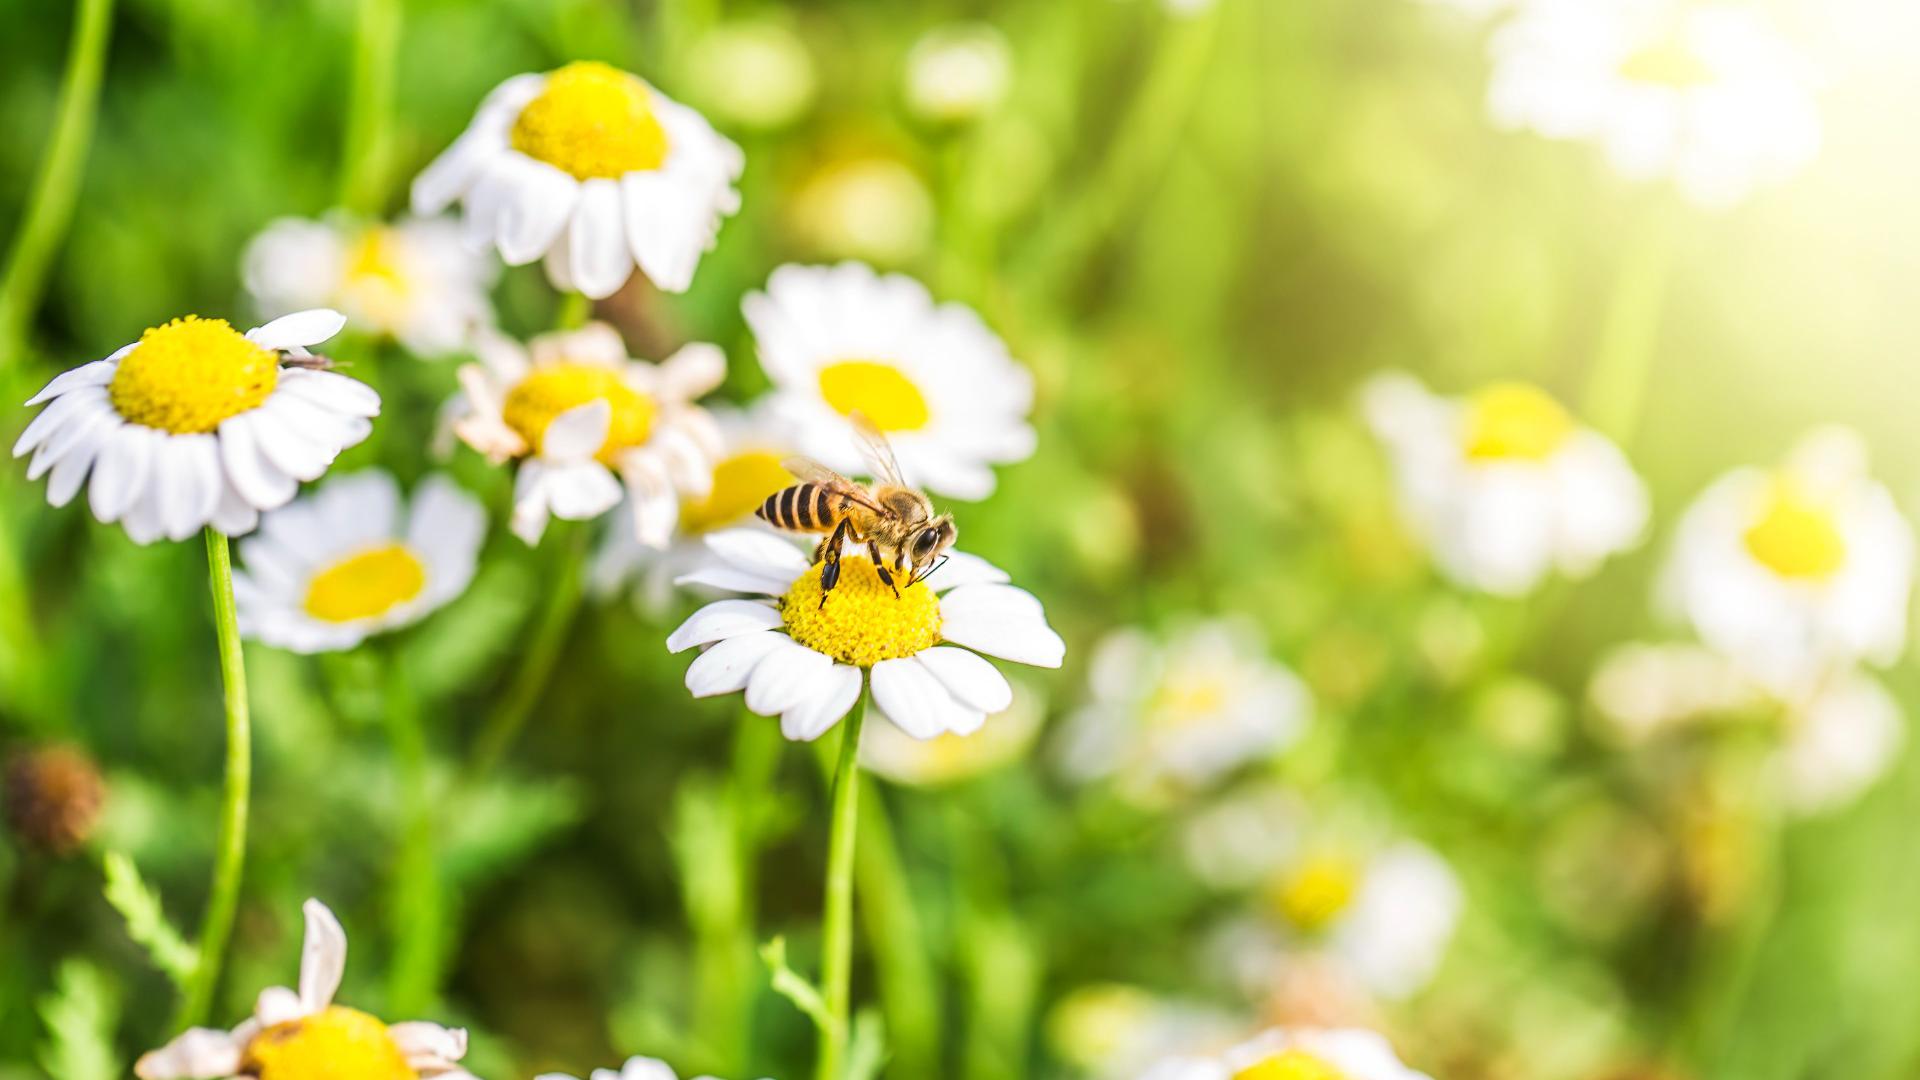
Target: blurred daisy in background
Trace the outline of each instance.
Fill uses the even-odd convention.
[[[239,545],[243,569],[236,571],[234,588],[241,634],[275,646],[306,654],[352,648],[370,635],[410,625],[459,596],[472,579],[486,531],[485,509],[447,477],[436,475],[423,480],[407,509],[394,478],[383,470],[371,469],[332,478],[316,491],[264,517],[259,533]]]
[[[787,126],[806,113],[815,100],[818,82],[814,60],[804,39],[780,20],[768,18],[726,23],[712,29],[695,42],[687,63],[689,92],[696,103],[721,122],[760,131],[773,131]]]
[[[1865,445],[1856,434],[1841,428],[1824,428],[1807,435],[1776,469],[1740,468],[1726,475],[1703,492],[1681,518],[1661,588],[1704,643],[1729,657],[1751,677],[1786,699],[1804,696],[1827,674],[1864,662],[1883,666],[1897,660],[1905,645],[1914,563],[1914,534],[1887,489],[1869,476]]]
[[[1090,1080],[1135,1080],[1147,1066],[1177,1053],[1200,1054],[1222,1051],[1234,1044],[1251,1025],[1230,1013],[1206,1005],[1165,998],[1138,987],[1119,984],[1093,984],[1066,992],[1047,1014],[1046,1029],[1048,1044],[1057,1056]]]
[[[1141,1080],[1431,1080],[1426,1075],[1402,1064],[1385,1037],[1367,1029],[1272,1029],[1215,1057],[1168,1060],[1141,1074]]]
[[[708,537],[712,560],[683,581],[757,597],[716,601],[694,613],[667,639],[670,652],[706,647],[687,670],[686,686],[698,698],[744,691],[747,708],[761,716],[780,716],[784,736],[810,742],[831,728],[853,707],[868,682],[879,713],[914,739],[932,739],[946,733],[969,734],[1013,704],[1013,691],[1005,676],[980,654],[1042,667],[1060,667],[1065,644],[1046,621],[1039,601],[981,558],[956,552],[922,581],[894,590],[881,582],[865,551],[841,558],[841,578],[825,604],[821,587],[824,563],[813,563],[788,539],[756,530],[727,530]]]
[[[637,542],[660,549],[670,541],[684,496],[704,497],[711,489],[714,462],[723,451],[721,434],[713,420],[694,400],[716,387],[725,377],[725,355],[713,344],[691,343],[660,364],[631,360],[617,330],[596,322],[580,329],[541,335],[524,347],[500,335],[485,335],[475,343],[480,362],[460,368],[462,392],[451,408],[453,429],[464,442],[497,464],[518,460],[511,529],[528,544],[537,544],[551,516],[573,521],[596,518],[626,499]]]
[[[1644,743],[1661,735],[1718,718],[1756,713],[1766,706],[1769,699],[1762,689],[1721,653],[1691,642],[1633,643],[1615,648],[1602,659],[1589,683],[1587,697],[1607,734],[1616,742],[1626,745]]]
[[[890,439],[906,480],[931,492],[963,499],[982,499],[995,489],[992,465],[1021,461],[1032,454],[1037,439],[1027,420],[1033,401],[1033,379],[971,309],[955,303],[936,304],[922,284],[901,275],[881,275],[856,262],[827,267],[783,266],[773,271],[765,291],[748,295],[742,305],[772,387],[771,405],[795,431],[804,454],[852,476],[865,474],[849,416],[862,412]]]
[[[412,205],[416,214],[432,215],[460,201],[468,239],[495,246],[506,263],[519,266],[542,258],[553,285],[598,299],[616,292],[637,267],[657,287],[670,293],[687,290],[701,256],[714,245],[722,218],[737,211],[740,197],[733,186],[745,164],[739,148],[717,133],[698,113],[665,97],[639,77],[599,62],[576,62],[548,73],[513,76],[487,95],[467,130],[412,183]]]
[[[910,112],[923,121],[936,124],[956,124],[968,122],[994,110],[1005,99],[1013,79],[1013,56],[1005,35],[989,23],[973,22],[936,27],[919,37],[907,55],[902,94]]]
[[[913,738],[892,724],[877,725],[864,733],[859,749],[861,765],[871,772],[897,784],[919,787],[936,787],[962,782],[997,770],[1025,758],[1042,724],[1045,702],[1023,682],[1010,680],[1013,691],[1011,705],[995,716],[995,722],[969,734],[947,733],[931,739]]]
[[[627,1060],[619,1070],[595,1069],[591,1075],[591,1080],[678,1080],[677,1073],[662,1060],[635,1056]],[[569,1074],[547,1073],[539,1075],[535,1080],[578,1080]],[[716,1080],[710,1076],[700,1076],[691,1080]]]
[[[1614,169],[1632,180],[1670,177],[1691,201],[1714,208],[1736,203],[1757,187],[1792,176],[1815,158],[1821,143],[1821,121],[1812,94],[1810,73],[1789,43],[1752,8],[1725,4],[1686,5],[1669,0],[1531,0],[1493,37],[1489,110],[1497,123],[1554,138],[1591,140],[1601,145]]]
[[[794,439],[762,403],[742,410],[719,404],[710,409],[724,447],[713,462],[710,485],[703,495],[682,495],[677,528],[665,549],[640,543],[630,514],[617,514],[589,569],[588,583],[597,595],[607,596],[632,583],[636,601],[645,612],[661,612],[671,603],[675,590],[675,579],[698,568],[710,558],[703,538],[713,530],[735,527],[763,527],[754,513],[766,497],[796,482],[782,462],[793,453]]]
[[[277,1080],[288,1077],[338,1076],[369,1080],[473,1080],[458,1064],[467,1049],[467,1032],[422,1021],[388,1025],[366,1013],[332,1003],[342,979],[347,949],[347,937],[331,911],[317,900],[308,900],[303,909],[307,926],[297,990],[275,986],[260,992],[252,1018],[228,1032],[204,1028],[189,1029],[164,1047],[142,1056],[133,1069],[140,1080]]]
[[[313,310],[287,315],[242,334],[224,320],[187,316],[147,330],[137,342],[55,378],[26,404],[47,406],[24,430],[13,449],[15,458],[31,453],[29,480],[50,474],[46,496],[51,506],[65,506],[87,483],[91,510],[102,523],[119,522],[135,543],[185,539],[208,525],[230,536],[252,531],[260,513],[291,501],[299,483],[320,478],[341,451],[365,440],[381,407],[378,393],[343,375],[298,364],[310,347],[336,335],[345,323],[338,311]]]
[[[1130,628],[1113,632],[1094,649],[1089,678],[1091,700],[1066,720],[1055,749],[1063,772],[1081,782],[1111,778],[1124,796],[1143,801],[1158,801],[1207,787],[1245,764],[1265,759],[1288,747],[1306,731],[1313,705],[1306,685],[1286,667],[1268,656],[1258,629],[1241,620],[1213,620],[1178,628],[1162,643],[1144,631]]]
[[[1591,573],[1608,557],[1638,544],[1650,514],[1646,489],[1620,450],[1600,433],[1581,425],[1547,393],[1527,383],[1495,382],[1459,399],[1432,394],[1411,375],[1396,372],[1376,376],[1363,388],[1362,405],[1368,422],[1389,453],[1403,516],[1427,545],[1440,572],[1462,587],[1508,596],[1524,595],[1553,570],[1574,578]]]
[[[1831,677],[1788,717],[1788,733],[1779,760],[1784,795],[1788,807],[1801,814],[1815,814],[1847,806],[1889,772],[1904,745],[1906,719],[1898,700],[1874,677],[1854,670]]]
[[[319,220],[286,217],[272,222],[249,243],[243,258],[243,283],[257,307],[270,317],[317,306],[343,311],[354,330],[390,336],[415,355],[433,357],[464,349],[476,327],[492,325],[494,317],[488,291],[498,273],[494,261],[463,242],[458,225],[445,219],[405,219],[389,226],[338,215]]]

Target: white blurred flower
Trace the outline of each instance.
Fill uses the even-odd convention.
[[[665,97],[641,78],[599,62],[577,62],[549,72],[510,77],[486,97],[467,130],[412,183],[412,205],[416,214],[432,215],[460,201],[468,240],[495,246],[506,263],[518,266],[543,258],[552,284],[596,299],[611,295],[625,283],[636,267],[661,290],[683,293],[689,286],[700,258],[715,242],[722,218],[737,211],[740,197],[733,186],[745,164],[740,148],[716,133],[700,114]]]
[[[1403,514],[1427,544],[1439,569],[1460,586],[1512,597],[1532,590],[1550,570],[1574,577],[1590,574],[1604,559],[1637,544],[1649,515],[1646,489],[1620,450],[1596,431],[1582,426],[1550,396],[1529,383],[1494,382],[1461,399],[1433,395],[1409,374],[1389,373],[1372,378],[1362,393],[1365,417],[1390,454]]]
[[[1863,662],[1892,664],[1905,646],[1914,561],[1914,535],[1886,488],[1868,476],[1865,444],[1851,431],[1828,427],[1804,437],[1778,469],[1739,468],[1721,478],[1700,495],[1682,517],[1662,584],[1663,592],[1706,644],[1722,652],[1773,692],[1789,700],[1803,694],[1827,674]]]
[[[135,543],[185,539],[208,525],[230,536],[252,531],[260,513],[291,501],[300,483],[320,478],[341,452],[367,438],[381,399],[370,387],[342,375],[300,364],[310,347],[336,335],[345,323],[338,311],[312,310],[287,315],[242,334],[223,320],[189,316],[146,330],[138,341],[56,377],[26,403],[46,406],[14,443],[13,457],[32,454],[27,473],[30,482],[50,473],[46,495],[51,506],[65,506],[87,484],[91,510],[102,523],[119,522]]]
[[[859,154],[828,159],[801,182],[785,210],[788,227],[820,257],[858,259],[888,266],[899,266],[920,257],[932,244],[936,212],[933,198],[920,174],[905,162],[883,154]]]
[[[1386,1039],[1374,1032],[1361,1029],[1275,1028],[1216,1057],[1172,1059],[1140,1074],[1140,1080],[1431,1080],[1427,1075],[1402,1064]]]
[[[1013,54],[1004,34],[988,23],[960,23],[934,28],[921,37],[907,55],[903,94],[910,110],[922,120],[937,123],[959,123],[973,120],[997,107],[1007,95],[1013,76]]]
[[[1066,994],[1050,1011],[1046,1024],[1049,1042],[1056,1054],[1091,1080],[1134,1080],[1144,1067],[1175,1053],[1199,1054],[1222,1051],[1233,1044],[1249,1026],[1238,1017],[1209,1006],[1161,997],[1137,987],[1118,984],[1096,984],[1080,987]]]
[[[929,740],[914,738],[892,725],[879,725],[864,734],[859,750],[861,764],[871,772],[900,785],[934,787],[960,782],[988,773],[1025,757],[1043,720],[1044,703],[1025,684],[1010,680],[1014,693],[1010,707],[996,716],[995,722],[969,734],[947,733]]]
[[[461,394],[449,409],[454,430],[464,442],[497,464],[518,460],[511,529],[528,544],[537,544],[551,516],[573,521],[596,518],[626,499],[635,535],[642,544],[664,548],[673,532],[683,498],[708,494],[722,438],[711,417],[695,401],[724,379],[726,359],[717,346],[691,343],[660,364],[632,360],[618,333],[607,324],[591,323],[581,329],[541,335],[524,347],[497,334],[483,335],[475,344],[481,362],[460,368]]]
[[[814,63],[805,41],[785,24],[767,18],[723,24],[705,34],[694,44],[687,66],[693,98],[721,121],[759,130],[775,130],[795,121],[812,105],[818,88]]]
[[[1693,643],[1634,643],[1615,648],[1604,658],[1590,682],[1587,695],[1599,716],[1623,742],[1636,743],[1699,720],[1749,711],[1763,706],[1767,699],[1762,689],[1721,653]]]
[[[244,285],[263,314],[273,317],[308,308],[325,307],[340,309],[354,328],[392,337],[411,352],[434,357],[463,349],[475,328],[492,324],[494,316],[487,292],[498,272],[492,257],[477,253],[461,239],[459,226],[449,220],[408,218],[392,225],[357,222],[342,215],[319,220],[284,218],[272,222],[250,242],[243,258]]]
[[[273,986],[259,993],[253,1016],[230,1032],[192,1027],[162,1048],[143,1055],[133,1069],[139,1080],[273,1080],[278,1077],[335,1076],[367,1080],[474,1080],[458,1063],[467,1050],[467,1032],[425,1022],[387,1024],[365,1013],[332,1003],[343,975],[348,940],[328,907],[310,899],[304,906],[306,930],[297,990]]]
[[[1310,719],[1312,704],[1307,686],[1285,666],[1269,657],[1257,628],[1239,620],[1197,622],[1176,631],[1164,645],[1138,629],[1116,630],[1096,647],[1090,670],[1091,701],[1066,719],[1057,749],[1063,772],[1079,781],[1112,778],[1124,795],[1151,802],[1205,787],[1243,765],[1276,754],[1300,737]]]
[[[637,1057],[629,1058],[618,1071],[607,1069],[597,1069],[592,1072],[590,1080],[678,1080],[677,1075],[673,1069],[660,1059]],[[577,1080],[572,1075],[557,1073],[546,1073],[538,1076],[534,1080]],[[710,1076],[700,1076],[690,1080],[717,1080]]]
[[[1034,451],[1036,438],[1027,420],[1033,402],[1033,379],[973,310],[956,303],[936,304],[924,286],[903,275],[881,275],[861,263],[844,263],[834,266],[782,266],[771,274],[765,291],[748,294],[742,305],[764,368],[773,384],[769,407],[793,430],[803,453],[851,476],[865,473],[849,416],[859,410],[889,437],[906,480],[931,492],[966,499],[984,499],[996,486],[992,465],[1022,461]]]
[[[1811,89],[1811,77],[1789,43],[1751,8],[1726,4],[1684,5],[1673,0],[1531,0],[1492,40],[1494,68],[1488,105],[1495,122],[1553,138],[1591,140],[1602,146],[1615,170],[1632,179],[1672,178],[1686,196],[1705,206],[1734,204],[1760,185],[1785,180],[1818,154],[1822,127]]]
[[[352,648],[370,635],[410,625],[459,596],[470,583],[487,526],[484,508],[446,476],[430,476],[422,483],[405,514],[394,478],[383,470],[371,469],[332,478],[315,492],[265,516],[258,534],[240,543],[241,568],[233,576],[241,634],[294,652],[309,653]]]
[[[1905,739],[1905,717],[1901,706],[1877,679],[1856,670],[1830,679],[1788,718],[1789,734],[1781,753],[1782,782],[1789,805],[1800,814],[1815,814],[1847,805],[1884,776],[1897,759]]]

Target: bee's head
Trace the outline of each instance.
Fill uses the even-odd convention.
[[[917,582],[925,578],[936,569],[944,554],[954,543],[957,537],[957,529],[950,514],[942,514],[927,523],[914,533],[908,545],[908,555],[913,567],[912,581]]]

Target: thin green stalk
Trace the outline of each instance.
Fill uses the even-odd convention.
[[[242,648],[237,625],[228,537],[209,527],[205,535],[224,694],[227,739],[224,788],[215,863],[199,940],[199,957],[184,993],[176,1027],[185,1028],[203,1024],[210,1010],[235,916],[244,864],[251,773],[250,718]]]
[[[81,0],[76,7],[75,26],[68,53],[58,112],[0,284],[0,364],[9,361],[19,350],[27,323],[39,305],[48,269],[71,220],[95,123],[110,37],[113,0]]]
[[[875,791],[860,803],[860,842],[856,857],[857,885],[864,900],[861,910],[866,937],[873,955],[892,1065],[901,1076],[933,1076],[939,1073],[941,1014],[942,1005],[937,974],[927,950],[927,938],[893,832],[886,806]]]
[[[1643,221],[1616,265],[1614,288],[1602,327],[1594,362],[1587,381],[1583,405],[1588,422],[1624,447],[1630,442],[1641,417],[1651,373],[1661,314],[1673,270],[1676,239],[1671,214],[1658,210]]]
[[[418,703],[395,648],[387,656],[384,712],[398,773],[404,830],[398,855],[389,919],[393,944],[388,983],[388,1004],[391,1012],[402,1017],[427,1013],[437,992],[441,954],[443,894],[435,852],[435,830],[428,744]]]
[[[491,772],[510,748],[545,690],[582,600],[585,547],[590,534],[585,523],[565,523],[565,528],[572,534],[569,543],[552,545],[557,563],[545,603],[523,653],[523,661],[499,703],[480,731],[467,770],[469,779],[478,779]]]
[[[849,1011],[852,946],[853,869],[859,814],[858,744],[871,699],[871,689],[864,687],[857,707],[843,725],[833,785],[829,847],[822,920],[822,966],[821,989],[830,1023],[820,1036],[814,1080],[840,1080],[849,1032]]]
[[[383,207],[392,152],[391,137],[395,76],[395,59],[402,21],[401,0],[358,0],[351,90],[343,139],[339,204],[358,215],[377,216]]]

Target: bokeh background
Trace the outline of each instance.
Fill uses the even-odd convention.
[[[186,311],[248,319],[238,253],[271,218],[323,213],[340,198],[358,31],[370,10],[397,33],[389,136],[371,149],[375,208],[398,213],[410,178],[463,127],[478,99],[505,76],[589,57],[636,70],[705,113],[746,150],[743,203],[684,297],[633,284],[599,307],[644,357],[699,339],[727,347],[730,401],[765,389],[738,304],[779,263],[864,259],[977,308],[1036,376],[1039,447],[984,503],[955,505],[964,541],[1040,596],[1069,646],[1065,670],[1018,676],[1031,737],[939,784],[879,779],[863,857],[857,998],[885,1016],[895,1077],[1133,1076],[1149,1053],[1205,1045],[1264,1020],[1353,1020],[1386,1030],[1409,1062],[1441,1079],[1893,1078],[1920,1074],[1920,770],[1907,750],[1860,796],[1811,816],[1792,812],[1764,777],[1777,726],[1741,710],[1650,743],[1622,738],[1590,690],[1616,646],[1687,638],[1653,603],[1653,581],[1679,510],[1718,473],[1778,456],[1816,423],[1853,426],[1903,507],[1920,495],[1920,428],[1911,423],[1920,279],[1920,14],[1893,0],[1758,3],[1817,64],[1824,145],[1810,168],[1728,211],[1699,210],[1662,185],[1621,180],[1591,147],[1500,130],[1485,115],[1490,19],[1420,0],[723,3],[719,0],[120,0],[85,179],[38,309],[0,353],[0,400],[23,402],[45,379]],[[301,899],[320,895],[342,915],[354,944],[344,1001],[468,1024],[481,1077],[585,1070],[643,1052],[726,1077],[801,1076],[811,1051],[807,1022],[770,988],[756,947],[783,934],[797,966],[812,965],[825,825],[821,759],[729,701],[691,702],[662,638],[690,608],[596,598],[573,627],[547,690],[503,767],[474,780],[462,765],[522,646],[552,560],[497,529],[469,594],[392,645],[311,659],[248,646],[258,743],[255,814],[237,941],[216,1017],[238,1018],[257,987],[292,978]],[[0,1060],[5,1076],[111,1077],[166,1035],[172,993],[102,893],[104,853],[130,856],[179,926],[197,921],[214,834],[221,754],[220,687],[199,545],[136,546],[77,507],[54,512],[17,462],[0,471],[0,741],[11,755],[54,743],[80,748],[105,775],[104,816],[77,853],[0,843]],[[1647,540],[1591,577],[1500,600],[1446,583],[1397,516],[1387,462],[1355,406],[1365,379],[1392,367],[1453,392],[1502,376],[1536,381],[1576,409],[1630,254],[1655,229],[1669,243],[1644,410],[1624,448],[1653,493]],[[1234,976],[1218,930],[1267,900],[1210,883],[1190,863],[1194,824],[1225,800],[1270,793],[1343,834],[1413,837],[1447,861],[1463,898],[1436,972],[1399,1001],[1316,982],[1305,959],[1257,988]],[[1233,615],[1312,691],[1313,720],[1301,740],[1199,790],[1148,795],[1062,774],[1060,721],[1087,702],[1093,647],[1117,627],[1168,628]],[[4,0],[0,21],[0,235],[16,227],[50,128],[73,14],[70,4]],[[340,467],[380,463],[409,481],[437,465],[430,435],[456,366],[351,341],[329,351],[386,395],[387,413]],[[399,767],[382,727],[381,667],[391,647],[427,702],[439,822],[432,891],[400,868]],[[1005,95],[957,120],[916,115],[903,91],[916,41],[956,23],[1005,46]],[[533,267],[506,272],[495,294],[506,329],[533,333],[551,322],[551,290]],[[463,450],[446,465],[503,519],[510,481]],[[1881,675],[1906,708],[1920,690],[1909,658]],[[424,950],[404,937],[423,904],[437,935]],[[9,445],[30,414],[0,410]]]

